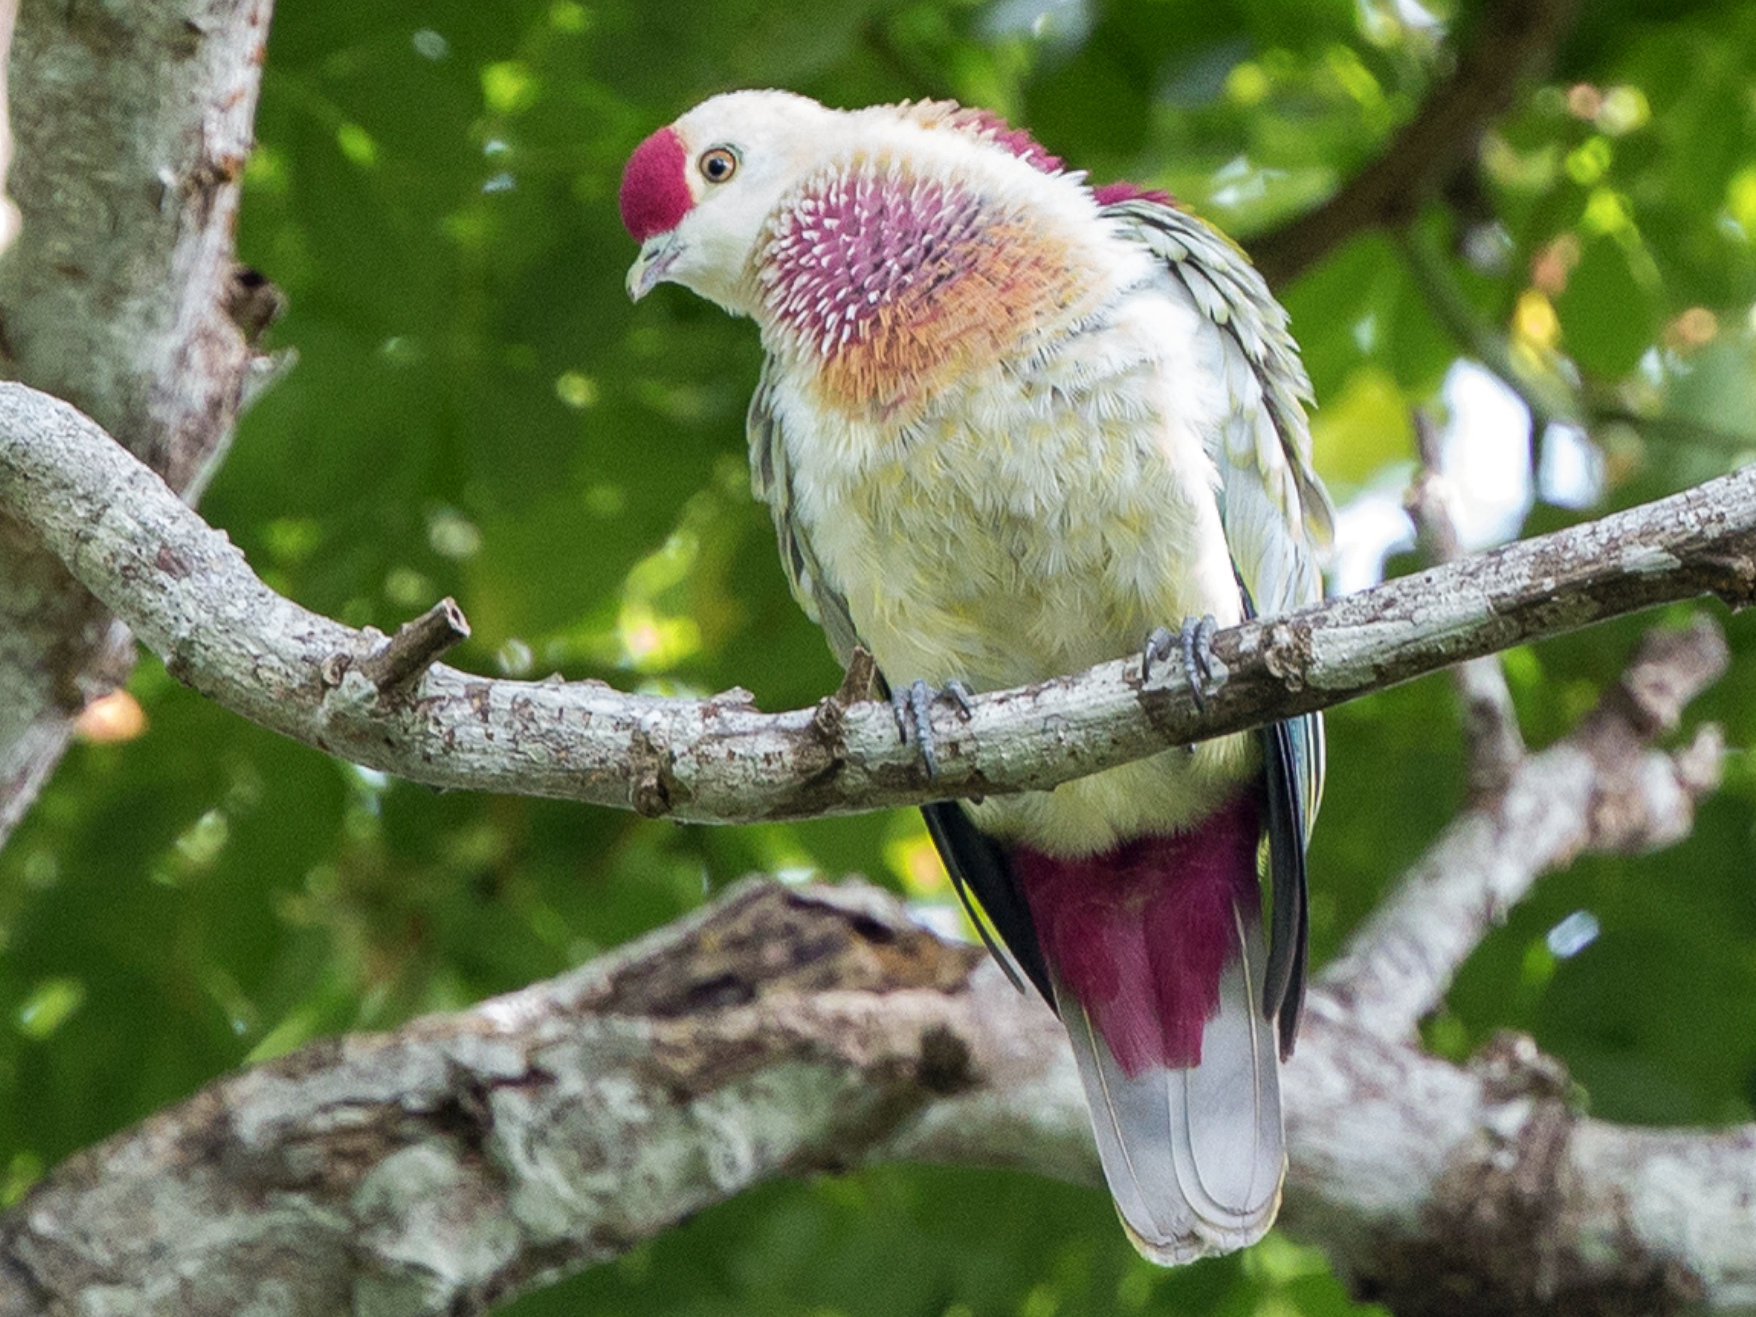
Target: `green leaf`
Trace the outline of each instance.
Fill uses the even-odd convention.
[[[1562,325],[1564,347],[1584,369],[1604,379],[1616,379],[1630,372],[1654,342],[1660,313],[1651,288],[1636,276],[1624,244],[1609,236],[1586,241],[1578,264],[1555,304]]]

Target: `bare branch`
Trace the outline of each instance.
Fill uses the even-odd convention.
[[[1628,673],[1571,737],[1517,764],[1503,792],[1458,816],[1393,894],[1374,911],[1342,957],[1325,969],[1320,982],[1345,1007],[1351,1027],[1393,1042],[1411,1039],[1420,1018],[1438,1006],[1458,967],[1542,873],[1565,864],[1584,851],[1642,851],[1673,844],[1691,829],[1694,800],[1717,785],[1721,740],[1718,728],[1704,727],[1691,747],[1676,756],[1644,749],[1649,738],[1675,725],[1683,704],[1724,672],[1730,658],[1722,633],[1703,617],[1687,632],[1650,634]]]
[[[18,0],[0,0],[0,255],[5,252],[17,235],[21,223],[17,207],[9,198],[5,184],[12,157],[13,143],[10,121],[7,71],[12,40],[18,12]]]
[[[1472,800],[1488,799],[1503,792],[1526,751],[1501,660],[1497,654],[1468,660],[1452,670],[1462,706],[1466,751],[1466,776]],[[1428,411],[1417,408],[1412,416],[1421,465],[1404,501],[1433,564],[1454,562],[1463,556],[1453,514],[1453,491],[1443,472],[1439,434]]]
[[[1521,85],[1547,67],[1574,20],[1578,0],[1494,0],[1476,15],[1472,41],[1460,51],[1454,73],[1425,97],[1414,118],[1399,131],[1382,154],[1321,205],[1247,244],[1253,259],[1271,286],[1284,286],[1352,236],[1372,228],[1400,228],[1474,156],[1486,125],[1508,108]]]
[[[690,821],[742,821],[802,817],[1049,786],[1166,748],[1321,708],[1500,648],[1705,591],[1742,604],[1756,587],[1756,466],[1658,502],[1283,616],[1220,632],[1213,646],[1231,677],[1199,710],[1181,683],[1142,683],[1138,659],[1114,660],[1078,676],[978,697],[969,716],[938,714],[939,776],[929,783],[912,748],[900,744],[888,705],[857,702],[828,717],[816,709],[763,715],[742,691],[701,702],[626,695],[599,684],[490,681],[434,664],[406,700],[387,701],[357,668],[383,641],[307,612],[267,589],[230,545],[83,416],[30,390],[0,384],[0,506],[31,527],[97,597],[126,619],[178,678],[257,723],[367,766],[432,785],[577,799]]]
[[[737,888],[713,907],[561,979],[387,1035],[327,1042],[222,1081],[133,1131],[72,1159],[0,1224],[0,1315],[38,1313],[96,1290],[191,1317],[261,1308],[281,1313],[474,1311],[552,1273],[611,1258],[705,1206],[773,1177],[881,1157],[887,1141],[941,1096],[1011,1079],[989,1102],[1035,1096],[1044,1113],[1012,1109],[1011,1137],[995,1122],[985,1133],[993,1159],[1028,1166],[1046,1149],[1046,1164],[1096,1179],[1075,1077],[1048,1009],[1014,993],[973,948],[942,943],[914,926],[892,899],[869,889],[793,891],[761,882]]]
[[[454,600],[447,597],[419,617],[405,624],[376,652],[360,663],[360,670],[383,695],[390,696],[410,685],[443,654],[470,635],[469,623]]]
[[[1692,1312],[1743,1314],[1756,1305],[1749,1240],[1756,1237],[1756,1124],[1713,1131],[1635,1129],[1582,1117],[1556,1091],[1558,1067],[1520,1039],[1461,1068],[1352,1026],[1344,1009],[1320,989],[1313,994],[1298,1054],[1283,1072],[1291,1167],[1282,1223],[1289,1233],[1322,1245],[1352,1288],[1402,1317],[1448,1317],[1456,1313],[1593,1314]]]
[[[1472,659],[1459,665],[1452,674],[1461,700],[1466,753],[1466,779],[1471,799],[1489,798],[1504,792],[1525,754],[1525,745],[1508,684],[1498,654]]]

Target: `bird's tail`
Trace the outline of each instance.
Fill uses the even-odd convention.
[[[1103,1170],[1124,1226],[1140,1253],[1163,1266],[1247,1247],[1264,1235],[1277,1215],[1286,1163],[1279,1096],[1276,1033],[1259,1008],[1265,953],[1259,919],[1233,907],[1237,954],[1220,973],[1218,1010],[1201,1033],[1198,1064],[1179,1066],[1155,1060],[1129,1073],[1075,995],[1056,982],[1058,1006],[1069,1033],[1087,1096]]]
[[[1056,1004],[1069,1033],[1085,1087],[1103,1167],[1122,1219],[1142,1254],[1165,1265],[1245,1247],[1267,1231],[1278,1207],[1285,1164],[1278,1081],[1279,1036],[1263,1002],[1267,964],[1259,883],[1263,810],[1259,794],[1247,790],[1183,833],[1139,837],[1105,853],[1068,859],[1016,847],[1011,860],[1031,909]]]

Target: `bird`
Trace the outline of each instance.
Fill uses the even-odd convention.
[[[669,281],[757,324],[765,356],[746,423],[754,493],[770,507],[791,590],[844,665],[863,647],[932,772],[931,703],[1054,678],[1139,653],[1143,682],[1159,660],[1178,660],[1199,699],[1225,677],[1210,645],[1215,629],[1318,601],[1333,509],[1310,460],[1310,386],[1280,306],[1240,249],[1163,192],[1123,182],[1097,186],[996,112],[933,100],[836,110],[793,92],[748,89],[715,95],[641,141],[627,161],[618,196],[622,222],[640,249],[626,280],[635,301]],[[926,827],[990,949],[1039,992],[1065,1024],[1088,1102],[1099,1159],[1127,1237],[1146,1258],[1170,1266],[1254,1244],[1276,1218],[1286,1169],[1278,1066],[1291,1055],[1303,999],[1308,937],[1305,854],[1324,779],[1322,723],[1314,714],[1164,752],[1045,790],[925,805]]]

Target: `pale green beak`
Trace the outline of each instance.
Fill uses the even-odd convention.
[[[671,267],[684,250],[682,242],[673,231],[653,235],[642,245],[639,255],[628,271],[626,286],[631,300],[638,301],[660,282],[665,280]]]

